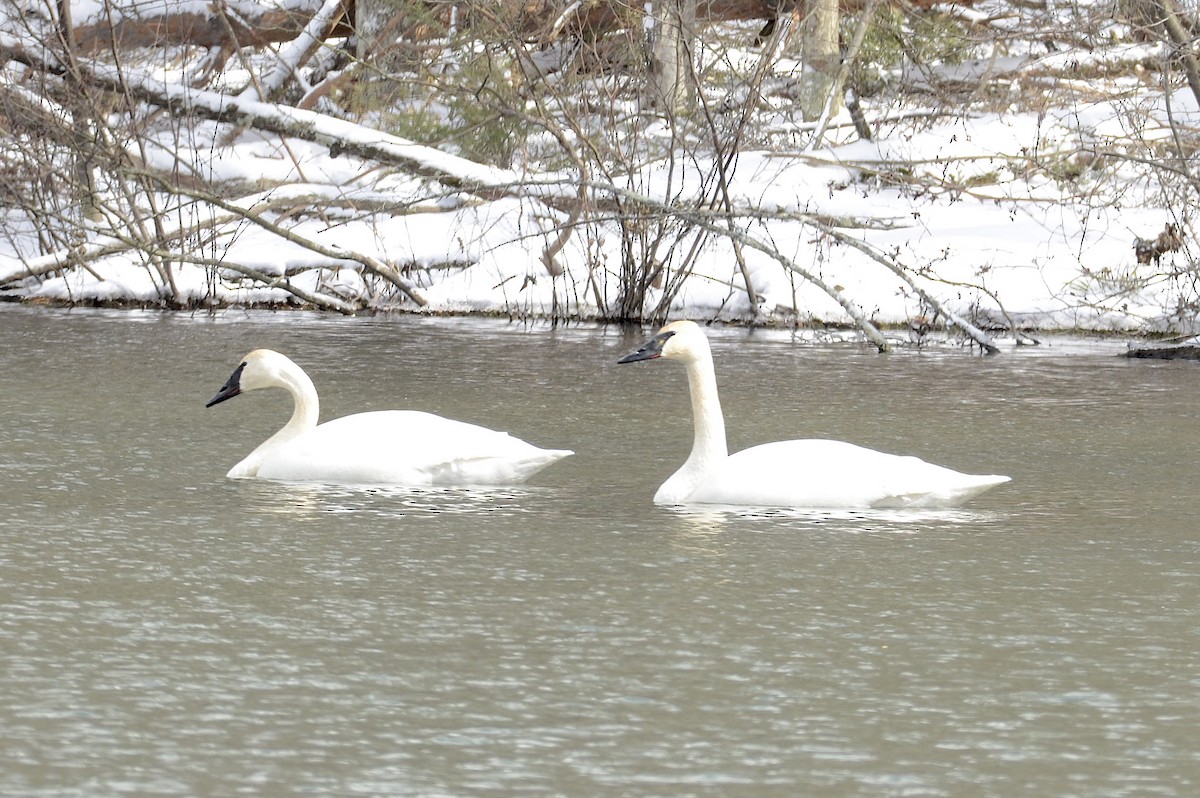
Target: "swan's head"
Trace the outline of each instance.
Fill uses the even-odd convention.
[[[205,406],[211,407],[247,391],[284,385],[281,379],[282,374],[299,369],[289,358],[273,350],[257,349],[248,354],[213,398]]]
[[[689,320],[679,320],[663,326],[655,336],[646,342],[635,352],[620,359],[617,363],[627,363],[662,358],[680,360],[687,362],[711,356],[707,338],[700,326]]]

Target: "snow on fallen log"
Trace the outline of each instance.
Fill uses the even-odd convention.
[[[300,35],[279,49],[274,67],[268,75],[245,89],[239,97],[246,100],[268,100],[285,85],[289,78],[305,64],[320,47],[323,40],[329,36],[345,12],[344,0],[326,0],[324,4],[313,16]]]

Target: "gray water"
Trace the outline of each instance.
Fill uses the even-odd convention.
[[[653,506],[653,490],[686,456],[691,436],[684,374],[671,363],[614,364],[644,337],[639,332],[438,319],[352,319],[229,311],[217,317],[35,309],[0,306],[0,685],[0,794],[15,796],[207,795],[592,796],[1193,796],[1200,790],[1200,622],[1196,479],[1198,364],[1123,360],[1118,345],[1068,341],[985,359],[962,351],[877,354],[858,346],[799,343],[785,333],[713,332],[731,450],[779,438],[829,436],[1015,480],[956,510],[936,512],[686,512]],[[356,490],[226,481],[224,471],[283,423],[290,407],[283,392],[255,392],[206,411],[203,406],[248,350],[263,345],[291,354],[317,381],[325,418],[371,409],[419,408],[508,430],[538,445],[578,451],[519,487],[495,490]]]

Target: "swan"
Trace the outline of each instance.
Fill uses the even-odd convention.
[[[966,475],[910,456],[893,455],[834,440],[792,440],[763,444],[729,455],[710,346],[702,328],[690,320],[669,323],[639,349],[617,361],[627,363],[663,358],[682,362],[687,370],[693,414],[694,440],[692,451],[683,465],[660,486],[653,499],[657,505],[714,504],[817,508],[852,508],[949,507],[1011,479],[1005,475]]]
[[[286,425],[229,470],[227,477],[341,484],[381,484],[411,486],[486,485],[518,483],[573,451],[541,449],[505,433],[419,411],[372,411],[346,416],[318,425],[319,403],[315,385],[304,371],[289,358],[271,349],[251,350],[206,407],[211,407],[247,391],[276,387],[287,389],[294,401],[294,411]]]

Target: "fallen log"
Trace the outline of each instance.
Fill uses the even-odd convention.
[[[103,51],[181,45],[209,48],[263,47],[270,44],[293,41],[323,5],[322,0],[291,0],[286,7],[249,2],[214,3],[202,12],[190,4],[143,6],[118,9],[120,13],[76,20],[75,41],[84,52],[94,53]],[[346,0],[342,21],[330,31],[331,38],[352,35],[353,29],[345,20],[353,19],[353,0]]]
[[[1163,343],[1131,344],[1125,354],[1128,358],[1145,359],[1184,360],[1200,360],[1200,345],[1195,339],[1185,342],[1167,342]]]
[[[74,36],[80,49],[87,52],[180,45],[210,48],[260,47],[294,40],[323,5],[322,0],[288,0],[282,7],[245,0],[215,2],[200,12],[192,4],[117,5],[76,21]],[[547,44],[564,34],[593,38],[640,24],[642,5],[622,0],[599,2],[575,2],[568,0],[503,0],[476,4],[428,2],[418,24],[402,26],[405,36],[417,41],[443,37],[451,28],[451,7],[458,11],[452,27],[460,33],[486,41],[517,40]],[[697,21],[703,24],[772,19],[796,11],[803,17],[807,12],[808,0],[701,0],[697,7]],[[354,35],[355,0],[345,0],[341,20],[328,34],[332,39]],[[853,15],[866,5],[867,0],[841,0],[843,14]],[[910,0],[905,7],[930,8],[937,0]],[[945,5],[973,6],[975,0],[948,0]]]

